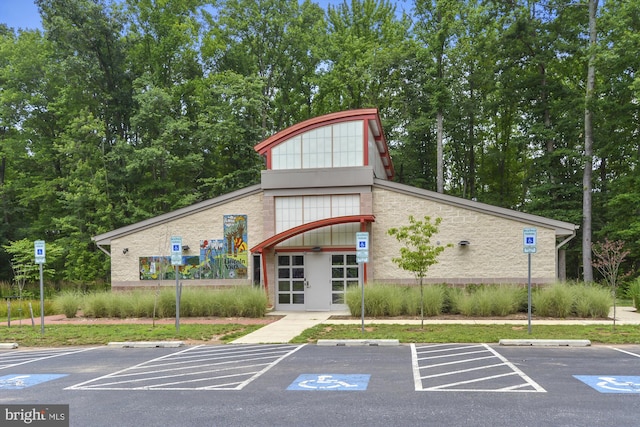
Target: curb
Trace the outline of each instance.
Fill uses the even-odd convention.
[[[18,344],[16,343],[0,343],[0,349],[13,349],[18,348]]]
[[[573,340],[531,339],[499,339],[499,345],[504,346],[564,346],[585,347],[591,345],[591,340]]]
[[[321,339],[317,341],[317,346],[395,346],[399,345],[399,340],[395,339],[373,339],[369,340],[363,339]]]
[[[148,342],[110,342],[106,345],[109,347],[128,348],[175,348],[184,346],[184,342],[180,341],[166,341],[154,342],[150,341]]]

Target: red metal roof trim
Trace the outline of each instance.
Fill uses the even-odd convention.
[[[250,249],[250,253],[261,253],[266,249],[270,248],[283,241],[308,231],[327,226],[347,223],[362,222],[375,222],[375,215],[349,215],[323,219],[321,220],[311,222],[298,226],[277,234],[267,239]]]
[[[336,123],[358,120],[364,120],[369,127],[369,121],[374,121],[377,125],[380,135],[374,135],[376,141],[381,140],[384,147],[379,154],[382,158],[386,158],[388,165],[385,164],[388,179],[392,179],[394,174],[393,166],[390,157],[387,143],[384,137],[378,110],[373,107],[368,109],[362,109],[350,110],[328,114],[318,117],[312,118],[289,127],[273,135],[265,140],[254,146],[254,150],[260,154],[270,156],[269,151],[280,143],[290,139],[295,136],[304,132],[323,126]]]
[[[304,131],[312,129],[320,126],[337,122],[342,122],[363,119],[369,119],[377,116],[377,109],[357,109],[327,114],[322,116],[309,119],[289,127],[273,135],[255,146],[254,148],[258,153],[263,154],[269,149],[290,138]]]

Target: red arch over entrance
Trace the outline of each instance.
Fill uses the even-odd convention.
[[[341,216],[323,219],[303,224],[292,228],[277,234],[263,241],[250,249],[250,253],[259,253],[263,254],[265,250],[269,250],[279,243],[290,238],[308,231],[332,225],[359,222],[363,225],[361,228],[364,232],[364,224],[368,223],[375,222],[375,215],[349,215],[347,216]],[[268,285],[266,263],[266,257],[262,255],[262,268],[265,290],[268,290]]]

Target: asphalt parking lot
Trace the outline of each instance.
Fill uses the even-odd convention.
[[[25,405],[30,404],[69,405],[68,426],[339,426],[343,425],[450,426],[637,426],[640,419],[640,346],[545,347],[507,347],[491,344],[417,344],[382,347],[371,346],[331,347],[308,345],[273,344],[269,345],[235,345],[168,348],[114,348],[110,347],[0,350],[0,405]]]

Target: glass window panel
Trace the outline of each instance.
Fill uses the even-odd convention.
[[[347,284],[347,288],[358,287],[359,285],[359,281],[349,281],[348,279]]]
[[[346,263],[349,265],[356,265],[357,263],[357,258],[355,254],[350,254],[346,255]]]
[[[291,284],[293,284],[293,291],[296,292],[300,292],[304,291],[304,282],[302,281],[295,281]]]
[[[344,278],[344,269],[341,267],[333,267],[332,270],[332,278]]]
[[[301,294],[293,294],[293,304],[304,304],[304,295],[303,293]]]
[[[342,281],[333,281],[332,284],[332,291],[337,292],[343,292],[344,290],[344,282]]]
[[[292,277],[297,279],[304,278],[304,268],[292,268]]]
[[[290,291],[290,282],[288,281],[279,281],[278,284],[278,290],[281,292],[286,292]]]
[[[290,260],[289,256],[278,256],[278,265],[282,266],[286,266],[289,265],[289,260]]]
[[[342,293],[335,293],[333,294],[332,295],[332,303],[335,304],[344,304],[344,294]]]
[[[278,302],[281,304],[290,304],[290,295],[288,294],[279,294],[278,298]]]
[[[278,278],[282,278],[280,279],[286,278],[290,278],[290,270],[287,268],[279,268],[278,271]]]
[[[293,258],[292,262],[293,261],[292,265],[299,266],[304,265],[304,256],[300,255],[297,255],[292,257]]]
[[[344,265],[344,256],[342,255],[332,255],[332,265],[336,266],[340,265]],[[355,260],[355,255],[354,258]]]
[[[347,269],[347,273],[346,277],[349,278],[357,278],[358,276],[358,268],[356,267],[348,267]]]

